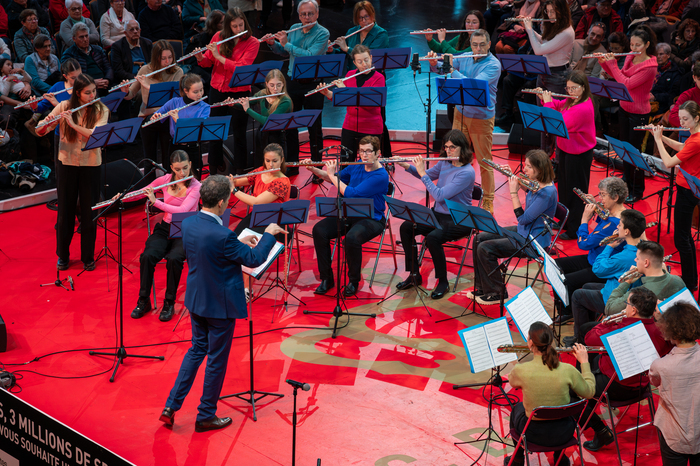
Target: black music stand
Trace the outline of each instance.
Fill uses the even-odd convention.
[[[179,81],[170,81],[166,82],[152,84],[150,87],[148,100],[145,108],[159,108],[172,99],[179,96]]]
[[[398,69],[407,68],[409,65],[411,52],[411,47],[405,47],[403,48],[398,48],[376,49],[372,50],[372,66],[378,70]]]
[[[267,226],[271,223],[275,223],[280,226],[292,225],[291,235],[288,239],[289,241],[293,240],[294,233],[298,225],[308,221],[308,215],[310,207],[310,200],[295,199],[282,203],[263,204],[253,206],[250,223],[251,228]],[[291,296],[301,304],[305,305],[304,301],[292,294],[286,286],[284,282],[279,278],[279,261],[277,261],[276,270],[276,275],[267,289],[253,300],[255,301],[269,292],[274,288],[281,288],[283,292],[285,312],[288,310],[288,305],[287,296]],[[292,260],[290,248],[288,260]]]
[[[341,287],[342,268],[340,259],[343,252],[341,245],[341,225],[345,226],[345,219],[350,218],[373,218],[374,210],[373,200],[361,198],[342,198],[338,189],[337,197],[333,198],[316,197],[316,212],[319,217],[337,217],[337,229],[336,248],[338,253],[336,262],[337,266],[336,275],[336,304],[333,312],[321,311],[303,311],[304,314],[332,314],[335,318],[332,335],[333,339],[337,337],[338,330],[338,323],[340,316],[344,315],[349,316],[362,316],[375,318],[377,314],[351,313],[342,309],[341,304],[344,300],[342,296]]]
[[[173,143],[178,144],[197,144],[200,169],[203,167],[201,142],[210,141],[225,141],[229,133],[229,125],[231,120],[231,116],[223,116],[219,117],[199,118],[178,118],[175,128],[175,134],[173,138]],[[228,158],[228,155],[224,153]],[[233,161],[229,160],[233,164]]]
[[[503,71],[513,74],[522,78],[528,78],[528,75],[551,75],[551,73],[545,56],[533,55],[503,54],[499,54],[497,58],[501,61]]]
[[[267,75],[272,69],[280,69],[284,66],[282,61],[275,61],[273,60],[247,66],[237,66],[229,84],[230,88],[245,86],[264,82]]]
[[[105,155],[107,146],[119,145],[133,142],[143,120],[140,116],[131,119],[96,127],[82,150],[83,151],[91,150],[99,148],[104,148],[102,158],[103,164],[103,174],[105,182],[103,186],[103,197],[106,198],[106,159]],[[119,261],[114,256],[107,245],[107,219],[104,213],[94,218],[97,220],[104,216],[104,230],[105,236],[103,248],[95,259],[97,261],[104,257],[113,260],[121,267],[123,267],[131,274],[133,273]],[[125,94],[122,92],[116,92],[108,96],[115,94],[121,94],[118,98],[110,101],[110,110],[118,107]],[[121,224],[118,236],[121,245]],[[83,270],[77,275],[79,276],[86,270]],[[108,268],[108,260],[106,264]]]
[[[325,78],[335,78],[340,77],[344,69],[346,54],[333,54],[327,55],[305,56],[295,57],[292,73],[292,80],[307,79],[311,79],[315,80]]]
[[[427,226],[441,231],[442,227],[436,218],[432,209],[428,207],[415,203],[403,201],[384,195],[385,200],[393,216],[408,221],[412,223],[412,233],[414,238],[413,245],[413,253],[411,257],[418,257],[418,248],[415,239],[417,225]],[[416,271],[418,264],[411,264],[411,280],[419,298],[429,316],[432,316],[429,309],[425,303],[421,294],[428,295],[427,291],[422,288],[418,283],[419,272]],[[380,305],[403,290],[398,290],[393,293],[376,304]]]
[[[151,359],[164,360],[164,356],[153,356],[128,354],[124,345],[123,304],[123,232],[122,221],[123,203],[122,199],[134,186],[139,180],[133,183],[111,204],[93,219],[94,222],[100,217],[105,216],[116,204],[118,213],[118,274],[119,328],[119,345],[116,349],[115,353],[89,351],[89,355],[102,355],[116,357],[116,364],[112,375],[109,380],[114,383],[117,371],[121,363],[128,357],[132,357],[146,359]],[[88,144],[95,137],[96,129],[88,141]],[[135,126],[140,127],[141,118],[134,118],[139,121]],[[134,131],[128,143],[136,136]],[[126,123],[131,120],[127,120],[121,123]],[[93,205],[93,211],[97,209]],[[101,128],[111,125],[106,125]]]
[[[593,77],[589,77],[589,82],[591,94],[615,100],[619,100],[631,102],[633,101],[625,85],[614,81],[605,80]]]

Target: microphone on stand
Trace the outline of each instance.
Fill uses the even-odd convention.
[[[419,54],[414,52],[410,66],[413,71],[413,75],[415,79],[416,73],[416,71],[421,72],[421,66],[419,60]]]
[[[449,74],[452,67],[450,57],[446,55],[444,58],[443,63],[441,68],[441,72],[444,74]]]
[[[169,174],[169,170],[167,170],[160,164],[151,159],[147,159],[149,158],[145,159],[147,161],[154,167],[162,171],[167,174],[168,172]]]
[[[550,235],[555,236],[552,227],[556,222],[556,221],[544,213],[539,216],[543,218],[543,222],[545,227],[550,234]]]
[[[293,379],[288,379],[285,381],[293,387],[298,389],[302,389],[304,391],[308,391],[310,390],[310,386],[308,383],[304,383],[292,380]]]

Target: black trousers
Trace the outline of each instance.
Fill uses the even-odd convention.
[[[298,111],[303,109],[312,110],[322,110],[324,97],[321,93],[317,93],[308,97],[303,96],[308,92],[314,89],[318,85],[315,81],[301,83],[295,80],[288,79],[288,93],[293,103],[293,110]],[[311,159],[315,161],[321,161],[320,151],[323,147],[322,118],[322,113],[316,120],[313,126],[308,128]],[[287,162],[299,162],[299,138],[298,129],[292,129],[286,131],[288,157]]]
[[[169,127],[169,119],[165,119],[161,121],[148,126],[141,128],[141,136],[144,154],[143,158],[153,158],[159,163],[169,165],[170,155],[171,137]],[[158,157],[158,141],[160,143],[161,157]]]
[[[563,444],[569,441],[572,437],[576,428],[576,421],[573,417],[563,418],[563,419],[547,421],[531,421],[525,433],[527,441],[538,445],[547,446],[555,446]],[[510,428],[520,434],[522,433],[527,423],[528,417],[521,401],[514,405],[510,418]],[[524,461],[524,451],[522,443],[515,454],[515,463],[522,464]],[[555,459],[563,451],[560,450],[555,453]]]
[[[574,256],[564,257],[555,259],[555,263],[558,265],[565,277],[570,305],[564,309],[564,315],[572,315],[572,311],[571,306],[573,293],[588,283],[604,283],[607,281],[600,278],[592,272],[592,267],[589,263],[587,254]]]
[[[65,165],[59,160],[57,170],[57,176],[62,180],[57,190],[58,205],[57,238],[57,256],[64,261],[68,261],[70,256],[70,247],[75,227],[75,219],[78,199],[80,202],[81,224],[81,260],[86,264],[93,262],[96,237],[96,223],[91,221],[95,213],[90,209],[96,202],[99,196],[100,174],[100,166],[75,166]]]
[[[573,191],[574,187],[580,189],[587,195],[590,181],[590,170],[593,158],[593,149],[580,154],[571,154],[557,148],[557,157],[559,162],[558,169],[558,188],[559,202],[566,206],[569,210],[569,215],[566,226],[566,232],[569,237],[574,238],[580,225],[585,206],[583,202]]]
[[[341,145],[346,147],[352,151],[349,155],[349,161],[355,161],[358,159],[359,143],[362,138],[366,136],[373,136],[377,137],[380,141],[380,148],[382,147],[381,142],[383,138],[383,134],[373,134],[358,132],[351,130],[343,128],[341,132]]]
[[[416,225],[415,234],[413,228],[414,224],[408,221],[403,222],[400,228],[400,235],[405,255],[405,270],[412,273],[411,266],[415,273],[419,273],[420,264],[418,264],[417,251],[415,245],[415,236],[419,235],[423,235],[425,247],[429,250],[432,259],[435,276],[438,280],[447,278],[446,261],[443,245],[444,243],[466,237],[471,232],[471,228],[462,226],[455,225],[451,215],[437,212],[433,209],[434,214],[442,227],[442,230],[436,229],[426,226],[420,225]]]
[[[345,232],[345,255],[348,267],[348,282],[353,283],[359,283],[361,276],[362,250],[363,244],[380,235],[385,226],[385,217],[380,221],[372,219],[350,218],[345,220],[345,224],[340,233]],[[312,232],[320,276],[321,280],[334,280],[331,253],[330,240],[338,238],[337,217],[327,217],[314,224]]]
[[[144,250],[140,257],[140,282],[139,299],[148,300],[153,286],[155,267],[160,260],[166,258],[167,282],[165,300],[175,301],[178,287],[184,266],[185,254],[182,238],[169,238],[170,228],[170,223],[162,221],[155,225],[151,235],[146,241]]]
[[[681,186],[677,186],[677,191],[674,215],[674,244],[678,250],[680,256],[681,268],[681,276],[687,288],[693,291],[697,289],[698,283],[698,277],[696,255],[696,249],[691,228],[693,212],[695,206],[700,204],[700,200],[693,195],[692,191]]]
[[[648,124],[649,120],[649,114],[635,114],[629,113],[620,108],[619,113],[620,139],[628,142],[641,151],[645,131],[634,131],[634,126],[642,126]],[[642,197],[645,189],[645,172],[626,162],[623,162],[623,178],[628,187],[629,195],[639,198]]]
[[[683,454],[675,452],[666,442],[662,432],[657,429],[660,446],[660,450],[663,466],[700,466],[700,453],[696,454]]]
[[[234,158],[234,170],[241,171],[247,167],[247,140],[246,136],[248,117],[239,104],[234,106],[222,106],[211,109],[210,117],[214,117],[231,115],[230,127],[233,134]],[[211,141],[209,144],[209,157],[208,161],[210,174],[215,174],[224,165],[223,154],[223,141]],[[249,96],[249,92],[222,92],[212,87],[210,89],[208,103],[212,104],[220,102],[230,97],[236,99]]]

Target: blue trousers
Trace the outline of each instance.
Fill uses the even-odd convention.
[[[235,325],[235,319],[227,319],[207,318],[191,313],[192,331],[192,345],[184,357],[178,376],[167,400],[166,405],[176,411],[180,409],[184,400],[191,388],[199,368],[206,355],[207,361],[202,395],[198,409],[197,422],[212,420],[216,416],[217,403],[223,386]]]

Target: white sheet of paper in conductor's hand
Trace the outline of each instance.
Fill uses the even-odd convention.
[[[277,256],[280,250],[284,248],[283,244],[279,242],[276,242],[269,254],[265,262],[259,266],[255,268],[250,268],[242,265],[242,272],[255,278],[259,278],[261,274]],[[263,235],[246,228],[241,233],[238,238],[243,238],[247,236],[253,236],[257,238],[258,242]]]

